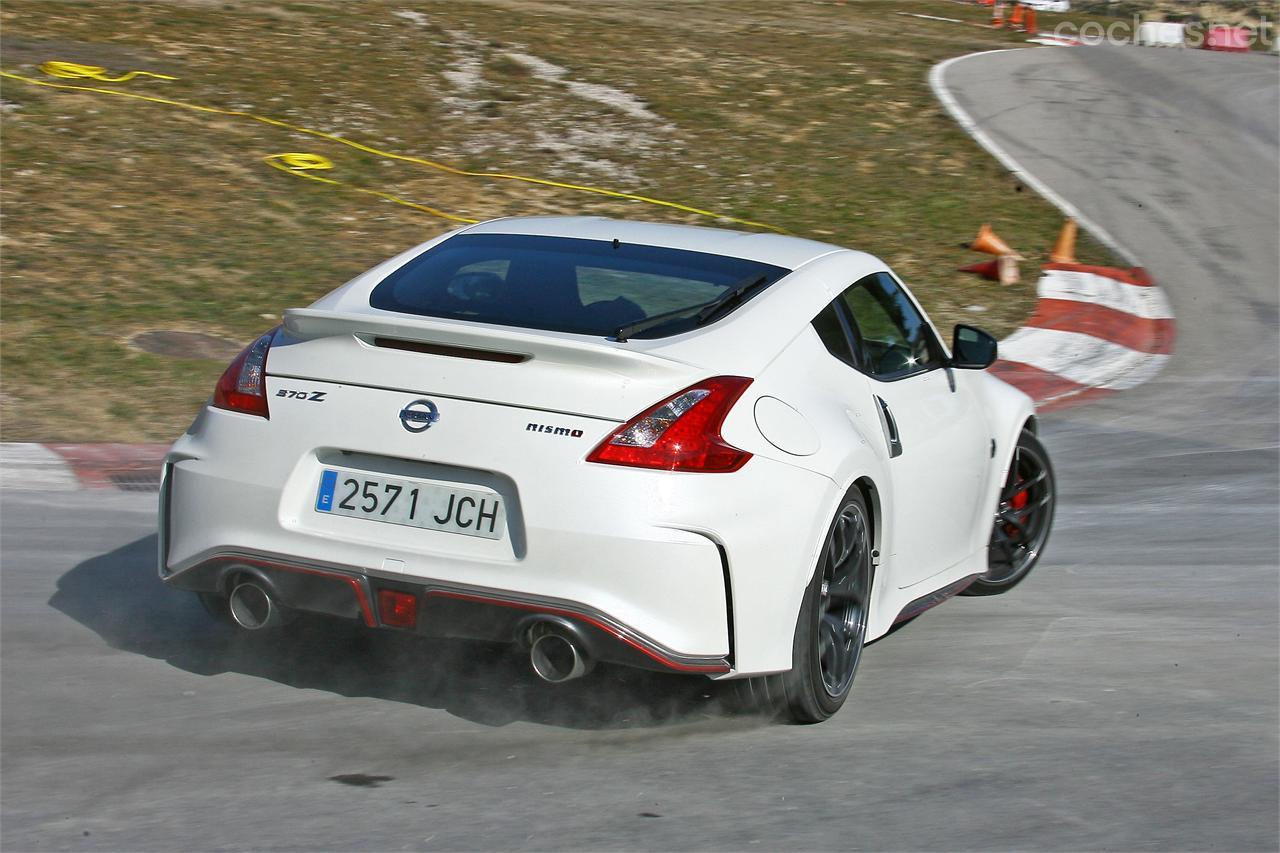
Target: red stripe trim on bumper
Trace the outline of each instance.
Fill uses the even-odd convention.
[[[684,663],[667,656],[632,637],[618,627],[579,611],[488,596],[434,589],[428,589],[424,595],[508,607],[532,612],[561,616],[582,621],[606,633],[665,667],[676,671],[695,673],[725,673],[731,670],[726,663],[708,664],[694,664]]]

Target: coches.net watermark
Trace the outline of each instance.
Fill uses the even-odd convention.
[[[1075,39],[1087,45],[1113,44],[1122,45],[1152,41],[1150,37],[1143,38],[1150,30],[1144,30],[1142,18],[1136,14],[1131,20],[1116,20],[1107,24],[1097,21],[1090,21],[1079,25],[1070,21],[1059,22],[1054,28],[1053,35],[1060,39]],[[1199,21],[1179,22],[1172,24],[1181,30],[1181,38],[1176,42],[1188,48],[1199,48],[1204,46],[1212,31],[1227,28],[1233,30],[1233,43],[1251,49],[1256,46],[1271,47],[1275,45],[1275,23],[1263,16],[1258,24],[1245,26]],[[1170,43],[1166,29],[1164,34],[1155,40],[1163,43]],[[1166,28],[1169,23],[1145,22]]]

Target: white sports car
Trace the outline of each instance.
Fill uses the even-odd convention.
[[[1036,563],[1053,522],[1054,480],[1028,397],[983,371],[996,356],[996,340],[975,328],[958,325],[949,350],[901,281],[877,257],[787,236],[576,217],[497,220],[451,232],[386,261],[304,309],[286,310],[282,326],[256,340],[227,368],[208,404],[166,456],[160,500],[160,572],[168,585],[198,592],[211,610],[250,630],[278,628],[301,610],[357,619],[369,627],[520,644],[540,677],[559,682],[585,674],[597,660],[740,681],[744,693],[794,721],[821,721],[837,711],[849,693],[864,643],[958,592],[998,593],[1021,581]]]

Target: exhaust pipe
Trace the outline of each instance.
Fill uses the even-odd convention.
[[[284,620],[280,607],[269,591],[257,582],[251,580],[238,583],[232,590],[228,598],[228,607],[231,617],[237,625],[246,630],[251,631],[277,627],[283,624]]]
[[[566,629],[554,622],[542,621],[530,628],[530,662],[535,673],[544,680],[551,683],[562,683],[586,675],[595,664],[572,629]]]

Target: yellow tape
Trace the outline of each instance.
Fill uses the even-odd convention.
[[[245,118],[300,133],[322,138],[384,158],[423,165],[455,176],[499,180],[507,180],[593,194],[665,207],[749,227],[785,233],[784,229],[766,223],[742,219],[671,201],[624,192],[510,173],[469,171],[422,158],[387,151],[342,137],[272,118],[238,110],[231,110],[172,99],[143,95],[125,91],[44,81],[0,70],[0,76],[35,85],[65,90],[90,92],[145,101],[196,111]],[[45,63],[68,73],[69,63]],[[469,221],[436,211],[438,215],[459,221]],[[131,72],[120,79],[126,79],[136,72]],[[305,175],[314,179],[325,180],[313,175]],[[362,190],[377,195],[375,190]],[[416,206],[429,212],[433,209]],[[91,66],[78,67],[98,70]]]
[[[144,71],[132,71],[118,77],[108,76],[105,68],[62,61],[47,61],[39,67],[42,72],[51,76],[68,79],[81,79],[86,78],[98,80],[104,82],[124,82],[139,76],[147,76],[169,80],[175,80],[179,78],[167,75]]]
[[[334,169],[333,162],[324,157],[316,154],[291,152],[271,155],[262,158],[267,164],[282,171],[315,181],[344,187],[354,191],[372,195],[451,221],[467,224],[473,224],[480,221],[447,213],[434,208],[406,200],[386,192],[354,186],[331,178],[310,174],[311,171]]]

